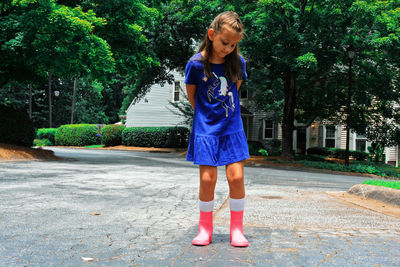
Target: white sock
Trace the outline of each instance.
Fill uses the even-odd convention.
[[[205,212],[209,212],[213,211],[214,205],[214,200],[206,202],[207,201],[203,201],[199,200],[199,207],[200,211]]]
[[[230,209],[233,211],[243,211],[244,209],[245,202],[245,198],[239,199],[234,199],[230,198],[229,201]]]

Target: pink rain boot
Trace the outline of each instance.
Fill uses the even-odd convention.
[[[231,218],[230,231],[230,235],[231,245],[235,247],[247,247],[248,245],[248,241],[245,237],[243,233],[243,215],[244,211],[232,211],[231,209]]]
[[[209,212],[206,212],[200,211],[200,216],[198,230],[198,235],[192,240],[192,244],[194,245],[198,245],[203,246],[208,245],[212,242],[213,224],[213,211]]]

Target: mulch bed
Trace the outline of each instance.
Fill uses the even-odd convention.
[[[32,160],[52,160],[59,159],[59,158],[55,156],[53,151],[41,149],[42,148],[33,148],[20,146],[1,143],[0,144],[0,161],[9,161]]]

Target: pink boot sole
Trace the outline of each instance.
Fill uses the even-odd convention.
[[[203,246],[208,245],[212,242],[213,224],[213,212],[204,212],[200,211],[200,216],[198,230],[198,235],[192,240],[192,244],[195,245]]]
[[[248,241],[244,235],[243,232],[243,215],[244,211],[232,211],[231,209],[231,218],[230,233],[230,237],[231,245],[235,247],[246,247],[249,245]]]

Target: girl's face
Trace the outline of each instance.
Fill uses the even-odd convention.
[[[227,25],[223,25],[221,31],[216,33],[214,29],[209,29],[208,34],[209,39],[212,41],[212,61],[215,61],[215,63],[223,63],[225,56],[231,53],[235,48],[241,39],[241,35],[237,31],[231,27]]]

